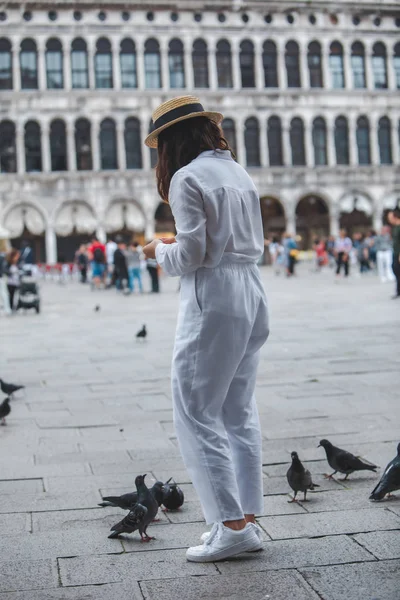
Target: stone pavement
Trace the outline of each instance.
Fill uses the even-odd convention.
[[[259,521],[266,533],[265,552],[215,564],[186,563],[185,548],[196,543],[205,529],[199,504],[179,454],[173,431],[169,373],[178,298],[176,280],[162,281],[163,294],[123,297],[112,291],[93,292],[75,282],[64,286],[49,282],[42,285],[43,313],[0,318],[0,374],[6,380],[25,383],[27,391],[14,399],[7,427],[0,428],[0,600],[212,600],[216,599],[247,600],[400,600],[400,492],[395,500],[372,504],[367,498],[379,476],[369,472],[351,476],[348,482],[326,481],[322,475],[330,469],[318,444],[322,436],[384,467],[394,455],[400,435],[399,301],[388,300],[393,286],[380,284],[375,277],[355,278],[335,284],[331,273],[314,274],[305,264],[294,281],[274,276],[270,269],[261,269],[271,305],[271,336],[262,353],[257,390],[264,441],[264,511]],[[157,540],[142,545],[137,534],[109,541],[109,527],[124,516],[120,509],[97,507],[102,495],[132,491],[136,474],[148,472],[148,479],[174,477],[183,487],[187,501],[181,511],[163,514],[150,530]],[[286,473],[292,449],[297,451],[321,487],[305,503],[288,504]],[[137,343],[133,335],[146,322],[150,334],[147,343]],[[93,311],[96,303],[102,305],[99,313]]]

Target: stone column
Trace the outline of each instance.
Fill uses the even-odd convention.
[[[259,116],[260,132],[260,158],[262,167],[267,167],[269,164],[269,156],[267,140],[267,125],[265,116]]]
[[[349,161],[350,165],[354,166],[358,165],[358,152],[356,140],[356,126],[355,117],[352,115],[348,117],[349,135]]]
[[[64,87],[65,90],[71,90],[72,86],[71,79],[71,41],[72,40],[68,39],[63,41],[63,65]]]
[[[161,61],[161,79],[162,89],[166,91],[170,89],[169,65],[168,46],[168,42],[164,38],[159,40],[160,45]]]
[[[54,229],[51,225],[48,225],[45,232],[45,239],[46,261],[47,264],[52,265],[57,263],[57,240],[56,235]]]
[[[262,53],[262,46],[261,41],[255,41],[254,46],[255,44],[255,58],[254,62],[255,74],[255,82],[256,88],[260,90],[264,89],[265,85],[264,76],[263,62]]]
[[[99,123],[97,119],[92,121],[91,126],[91,139],[92,155],[93,171],[98,172],[101,168],[100,154],[99,131]]]
[[[400,151],[399,153],[400,132],[399,128],[400,126],[400,122],[398,118],[391,118],[391,139],[392,155],[392,159],[393,165],[400,165]]]
[[[345,89],[353,89],[353,81],[351,63],[351,49],[349,44],[343,44],[343,63],[345,83]]]
[[[38,54],[37,58],[38,62],[38,82],[39,90],[43,91],[47,89],[46,61],[45,56],[45,39],[37,39],[37,50]]]
[[[386,57],[387,71],[387,75],[388,89],[393,91],[397,91],[397,85],[394,66],[393,51],[392,47],[390,47],[388,51],[387,58]]]
[[[194,74],[192,58],[192,51],[193,41],[190,37],[185,37],[183,41],[184,47],[184,63],[185,83],[185,87],[188,91],[192,93],[194,88]]]
[[[282,122],[282,139],[283,161],[284,165],[288,166],[292,166],[292,155],[290,141],[290,124],[286,122]]]
[[[116,125],[117,140],[117,144],[118,162],[119,170],[126,171],[126,155],[124,139],[124,121],[119,122],[119,120]]]
[[[144,61],[144,54],[143,39],[136,39],[136,63],[137,85],[138,89],[145,89],[145,84]]]
[[[146,240],[150,240],[154,239],[155,235],[155,227],[154,218],[153,214],[148,214],[146,215],[145,234],[145,238]]]
[[[283,40],[277,43],[277,62],[278,84],[279,89],[287,89],[287,77],[285,61],[285,41]]]
[[[113,89],[117,90],[121,90],[121,80],[120,57],[120,39],[112,39],[112,58],[113,80]]]
[[[67,163],[69,171],[76,171],[77,169],[76,155],[75,142],[75,129],[74,122],[67,121],[66,125],[67,145]]]
[[[310,89],[310,79],[308,66],[307,47],[306,45],[301,44],[299,48],[300,73],[301,77],[301,87],[304,89]]]
[[[246,156],[244,138],[244,122],[242,118],[238,118],[236,121],[236,133],[237,153],[237,157],[238,161],[242,166],[246,167]]]
[[[331,89],[331,79],[329,65],[329,46],[326,42],[321,44],[321,62],[323,81],[323,85],[325,89]]]
[[[24,127],[22,122],[17,121],[16,126],[16,155],[17,169],[17,173],[21,174],[25,173],[26,169],[25,160],[24,134]]]
[[[42,151],[42,164],[43,172],[51,172],[51,165],[50,142],[50,126],[48,122],[43,122],[45,123],[41,123],[41,127],[42,145],[41,143]]]
[[[285,204],[286,224],[286,231],[291,234],[295,236],[296,234],[296,223],[295,206],[291,203],[288,205]]]
[[[87,37],[86,39],[87,45],[88,74],[89,89],[95,89],[95,71],[94,58],[96,49],[95,46],[95,39]]]
[[[383,225],[382,211],[379,206],[375,211],[373,215],[373,229],[378,233],[379,233]]]
[[[335,136],[335,132],[334,119],[327,122],[327,144],[328,166],[336,166],[336,159]]]
[[[330,207],[329,217],[330,225],[329,231],[330,235],[337,237],[339,234],[340,227],[339,218],[339,207],[337,206],[332,206],[334,207]]]
[[[305,155],[306,153],[305,159],[306,165],[312,167],[315,165],[315,157],[313,141],[312,136],[312,120],[305,119],[304,122],[305,132],[304,130],[305,142]]]
[[[214,90],[218,90],[218,78],[216,60],[216,52],[215,41],[209,39],[207,40],[208,50],[208,56],[209,78],[209,83],[210,89]]]
[[[371,163],[373,165],[380,165],[380,157],[378,140],[378,136],[377,117],[374,115],[370,115],[370,141]]]
[[[232,40],[231,44],[232,60],[232,70],[233,86],[235,90],[240,90],[242,87],[241,79],[240,60],[239,54],[240,52],[239,44],[236,40]]]
[[[99,224],[96,229],[96,236],[101,243],[106,243],[107,237],[105,230],[103,226]]]
[[[13,77],[12,75],[13,88],[14,92],[20,91],[21,87],[21,82],[20,59],[20,38],[14,39],[12,49],[12,71]]]
[[[367,89],[372,90],[374,89],[374,81],[372,63],[372,48],[371,44],[366,39],[365,44],[365,65],[366,85]]]

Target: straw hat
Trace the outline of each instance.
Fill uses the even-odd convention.
[[[222,113],[205,111],[199,99],[194,96],[188,95],[174,98],[163,103],[154,111],[152,117],[153,125],[153,129],[145,140],[145,144],[151,148],[157,148],[159,133],[172,125],[184,120],[200,116],[206,117],[218,124],[224,119]]]

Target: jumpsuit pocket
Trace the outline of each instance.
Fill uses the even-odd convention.
[[[201,282],[201,277],[200,270],[199,269],[194,272],[193,290],[194,292],[194,299],[196,306],[197,310],[201,315],[202,313],[201,287],[200,280]]]

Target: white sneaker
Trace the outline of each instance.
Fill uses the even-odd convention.
[[[188,561],[197,562],[210,562],[222,560],[246,552],[255,551],[261,549],[262,545],[253,525],[249,523],[241,531],[235,531],[225,526],[221,523],[215,523],[205,542],[202,545],[189,548],[186,553],[186,557]]]
[[[263,544],[265,538],[264,533],[261,527],[256,523],[250,523],[259,539],[261,546],[255,550],[251,550],[250,552],[256,552],[262,550],[262,542]],[[202,534],[200,538],[203,543],[208,539],[211,533],[212,532],[206,532]]]

